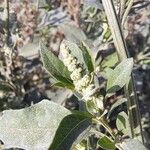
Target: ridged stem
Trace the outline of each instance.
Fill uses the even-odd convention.
[[[110,27],[114,43],[118,56],[120,62],[129,57],[127,48],[125,40],[123,34],[121,24],[117,16],[115,8],[112,0],[102,0],[102,1],[104,8],[108,21],[109,27]],[[129,84],[126,84],[125,89],[124,87],[125,94],[128,100],[127,103],[129,119],[131,130],[132,138],[138,137],[139,140],[144,143],[143,137],[142,134],[141,118],[140,116],[138,103],[137,98],[136,91],[134,83],[133,75],[131,75],[131,78]]]

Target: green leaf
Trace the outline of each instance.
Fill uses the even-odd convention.
[[[71,52],[72,55],[78,59],[79,63],[84,64],[84,60],[81,49],[77,46],[78,45],[74,43],[66,40],[62,41],[66,44]],[[84,65],[84,67],[85,67],[85,66]]]
[[[73,90],[74,88],[74,86],[67,83],[65,83],[57,81],[58,82],[52,83],[51,87],[55,87],[53,86],[57,87],[66,88]]]
[[[40,46],[42,59],[43,61],[44,66],[46,69],[51,75],[51,76],[61,82],[63,83],[61,84],[69,85],[73,87],[73,84],[70,78],[70,73],[67,68],[68,67],[64,66],[63,62],[59,59],[49,50],[48,50],[46,46],[41,42]]]
[[[50,147],[49,150],[69,150],[73,147],[73,143],[76,142],[77,138],[79,138],[79,134],[81,139],[82,139],[86,131],[89,130],[89,127],[91,123],[91,118],[88,117],[90,116],[83,114],[85,113],[79,112],[81,113],[77,113],[69,115],[64,118],[60,124],[60,125],[57,131],[54,139],[53,142]]]
[[[101,67],[103,68],[110,67],[110,68],[115,66],[118,62],[118,57],[116,52],[112,54],[107,56],[108,57],[105,57],[101,63]]]
[[[110,36],[111,36],[111,32],[110,28],[107,27],[107,29],[105,33],[104,34],[104,39],[109,40]]]
[[[112,75],[114,70],[108,67],[104,69],[102,73],[101,71],[101,74],[104,78],[109,79]]]
[[[85,69],[90,72],[93,70],[94,70],[94,68],[91,56],[90,55],[87,50],[87,46],[86,48],[85,46],[81,48],[85,48],[81,50],[77,45],[78,44],[73,43],[69,41],[64,40],[64,42],[69,48],[73,56],[77,58],[79,63],[85,65],[83,66],[84,68]]]
[[[101,137],[98,141],[98,145],[102,148],[106,150],[115,150],[115,144],[109,137],[105,136]]]
[[[31,150],[36,149],[48,149],[49,145],[51,144],[54,137],[57,129],[60,123],[64,117],[71,114],[71,112],[63,107],[53,102],[46,100],[44,100],[30,107],[18,110],[6,110],[2,112],[2,116],[0,118],[0,139],[4,142],[5,148],[10,148],[14,147]]]
[[[54,90],[46,90],[45,92],[48,98],[52,101],[58,104],[63,105],[66,101],[68,99],[73,95],[72,91],[67,89],[61,88],[58,89],[53,91]]]
[[[123,141],[123,142],[116,144],[117,147],[124,150],[147,150],[147,149],[141,142],[136,139],[127,139]]]
[[[119,106],[128,101],[127,100],[126,98],[122,98],[122,99],[117,100],[111,107],[107,115],[107,118],[109,118],[112,112]]]
[[[119,112],[116,122],[117,129],[123,133],[125,134],[123,135],[126,135],[131,136],[130,127],[130,126],[127,114],[125,112],[121,112],[120,114]]]
[[[99,113],[100,110],[99,109],[95,107],[95,102],[94,104],[93,100],[88,100],[86,103],[86,108],[88,111],[89,112],[94,115],[97,113]]]
[[[92,55],[92,51],[91,50],[86,43],[82,42],[82,44],[80,48],[81,48],[84,60],[85,63],[89,71],[89,72],[93,72],[94,70],[94,65]]]
[[[113,93],[119,90],[129,81],[133,66],[133,60],[132,58],[128,58],[128,59],[123,60],[120,64],[116,66],[116,67],[113,71],[111,76],[108,78],[107,85],[107,92],[109,93]]]

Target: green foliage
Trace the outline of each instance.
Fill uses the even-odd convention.
[[[54,140],[49,149],[50,150],[70,150],[74,142],[76,142],[76,141],[78,137],[79,142],[83,137],[83,132],[85,135],[85,132],[83,131],[87,130],[91,123],[91,119],[86,115],[81,112],[79,113],[77,113],[69,115],[64,118],[60,124],[55,136]],[[80,137],[81,139],[79,139]]]
[[[117,65],[108,79],[107,84],[107,92],[109,93],[113,93],[119,90],[129,81],[133,66],[133,59],[131,58],[129,58],[124,60],[118,65]]]
[[[131,136],[130,127],[130,126],[127,114],[125,112],[121,112],[120,114],[119,112],[116,122],[117,129],[123,133],[125,135]]]
[[[41,50],[41,54],[43,61],[44,66],[48,72],[49,72],[51,76],[60,82],[65,86],[68,87],[68,86],[73,88],[73,86],[72,82],[70,78],[70,73],[66,67],[67,66],[64,66],[63,62],[54,55],[51,51],[47,49],[45,45],[41,42],[40,48]]]
[[[98,145],[105,150],[115,150],[115,142],[113,142],[108,136],[105,136],[101,137],[98,141]]]
[[[82,44],[80,48],[81,48],[84,60],[85,63],[89,71],[89,72],[93,72],[94,70],[94,65],[93,61],[92,54],[91,50],[86,43],[82,42]]]
[[[95,114],[99,112],[99,109],[95,107],[95,103],[91,100],[90,100],[86,102],[86,108],[88,111],[89,112],[94,115]]]
[[[117,100],[111,107],[107,115],[108,119],[109,117],[114,110],[121,105],[126,102],[127,102],[127,99],[126,98],[122,98],[122,99]]]
[[[80,64],[84,64],[84,70],[85,68],[88,72],[92,72],[94,69],[94,65],[92,60],[92,56],[90,54],[90,50],[88,46],[84,43],[83,42],[81,48],[77,46],[78,45],[74,43],[69,41],[64,41],[64,42],[69,48],[73,56],[75,56],[78,60]]]
[[[135,137],[142,136],[142,134],[135,135],[136,128],[133,128],[132,124],[137,121],[140,125],[140,120],[138,117],[138,110],[136,99],[132,99],[130,95],[131,94],[137,95],[135,89],[131,87],[132,85],[133,79],[130,80],[133,66],[133,59],[126,56],[127,51],[125,42],[119,21],[123,24],[133,3],[133,0],[126,1],[122,0],[113,2],[112,0],[92,0],[85,0],[81,8],[83,10],[83,14],[79,13],[77,9],[81,7],[80,3],[68,3],[68,11],[70,15],[67,14],[64,7],[62,12],[62,4],[59,9],[59,4],[56,5],[55,2],[50,3],[45,1],[45,4],[41,4],[38,0],[37,7],[52,9],[41,18],[40,17],[41,22],[38,26],[40,29],[43,26],[49,26],[44,32],[47,41],[57,41],[57,35],[62,40],[62,33],[67,40],[68,41],[64,41],[71,51],[69,65],[69,70],[73,70],[70,65],[71,61],[75,71],[73,71],[69,72],[67,68],[61,60],[41,42],[40,47],[41,55],[45,69],[50,73],[54,80],[54,84],[51,86],[57,86],[73,90],[49,91],[50,99],[60,104],[64,103],[65,100],[74,93],[79,98],[79,107],[82,111],[71,112],[65,108],[55,103],[45,100],[39,103],[23,109],[17,110],[9,110],[3,111],[0,117],[0,139],[4,142],[6,150],[8,148],[14,147],[31,150],[36,149],[63,150],[68,150],[73,149],[77,145],[81,148],[94,149],[101,148],[105,150],[115,150],[117,148],[121,150],[129,150],[136,149],[143,150],[147,149],[137,140],[133,139],[126,140],[125,137]],[[100,52],[101,57],[96,57],[97,59],[94,63],[92,54],[87,42],[91,42],[87,37],[88,36],[92,41],[93,45],[95,45],[97,49],[105,50],[105,40],[109,41],[113,40],[117,54],[116,52],[106,57]],[[18,85],[12,85],[17,82],[14,80],[8,83],[0,82],[0,91],[5,92],[18,91],[19,99],[23,95],[25,95],[24,88],[19,89],[22,85],[22,79],[18,78],[18,74],[16,72]],[[109,119],[113,111],[128,100],[128,107],[129,116],[124,112],[119,112],[116,122],[116,130],[112,130]],[[37,54],[38,47],[36,45],[38,44],[39,38],[22,48],[23,53],[19,52],[19,55],[27,57],[32,54]],[[19,42],[10,37],[12,31],[8,28],[12,17],[9,14],[9,2],[7,1],[6,14],[8,15],[5,21],[8,29],[4,29],[4,34],[7,30],[6,37],[7,42],[9,45],[9,38],[16,42],[10,44],[16,49]],[[112,97],[108,96],[115,95],[117,100],[118,98],[116,92],[125,86],[124,93],[128,93],[125,98],[120,99],[113,104],[108,111],[107,103],[109,105],[110,104],[104,101],[109,97],[112,104]],[[136,60],[140,63],[149,63],[149,52],[139,54]],[[47,31],[52,28],[50,26],[56,26],[60,24],[61,34],[58,30],[54,35],[55,30]],[[63,23],[70,20],[74,21],[79,27]],[[72,4],[75,5],[75,10],[73,14],[70,12],[69,8]],[[120,6],[118,15],[114,6],[115,3]],[[85,21],[80,20],[79,14],[84,15]],[[11,65],[7,66],[8,60],[4,64],[4,71]],[[107,80],[107,85],[105,90],[106,80],[101,81],[101,75]],[[46,36],[50,32],[54,34],[52,38]],[[135,112],[136,115],[132,115],[132,109],[137,109]],[[85,28],[87,35],[83,32],[80,28]],[[101,125],[106,132],[101,133]],[[7,52],[3,50],[7,60]],[[10,81],[9,77],[6,76],[6,81]],[[13,71],[19,68],[14,64],[15,68]],[[83,78],[83,76],[87,74],[87,78]],[[106,16],[105,15],[103,9],[103,5],[105,10]],[[70,77],[71,72],[72,72],[72,81]],[[130,87],[130,83],[128,87],[129,81],[132,81]],[[103,28],[99,28],[101,23]],[[10,77],[15,75],[10,73]],[[5,79],[5,74],[1,76]],[[96,65],[100,67],[95,69]],[[87,25],[84,27],[83,22]],[[9,58],[13,60],[11,63],[14,62],[13,58]],[[99,70],[103,71],[98,74]],[[94,32],[98,30],[98,34]],[[47,44],[51,46],[51,42]],[[12,52],[11,57],[14,56]],[[122,61],[119,65],[119,61]]]
[[[112,54],[107,56],[107,57],[104,58],[100,65],[101,65],[102,68],[110,67],[110,68],[115,66],[118,62],[118,57],[116,52]]]
[[[5,148],[18,147],[18,148],[27,149],[37,149],[39,148],[44,149],[48,149],[49,146],[52,142],[57,129],[58,128],[60,123],[64,117],[70,114],[71,114],[71,112],[63,107],[53,102],[47,100],[43,100],[43,101],[30,107],[18,110],[6,110],[2,112],[2,116],[0,118],[0,138],[5,144]]]
[[[112,69],[108,67],[109,68],[105,68],[103,72],[101,72],[102,76],[107,79],[111,78],[110,77],[113,73],[113,69]]]
[[[58,87],[67,88],[73,90],[74,88],[74,86],[73,85],[69,83],[70,84],[61,82],[58,81],[54,81],[56,82],[52,83],[51,87],[55,87],[53,86]]]

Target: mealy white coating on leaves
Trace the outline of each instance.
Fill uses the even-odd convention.
[[[133,58],[128,58],[124,60],[120,63],[120,64],[116,66],[114,70],[113,70],[111,75],[108,79],[107,84],[107,91],[111,89],[114,93],[115,88],[114,88],[115,86],[118,87],[117,90],[121,89],[127,82],[128,84],[128,82],[130,78],[131,73],[133,68]]]
[[[116,144],[116,145],[124,150],[149,150],[137,139],[125,139],[123,142],[119,143]]]
[[[75,90],[84,96],[81,98],[86,101],[91,100],[95,101],[98,105],[98,106],[102,111],[104,108],[103,103],[103,99],[96,96],[97,89],[93,83],[91,83],[91,76],[87,74],[83,76],[82,74],[83,70],[83,68],[78,66],[82,66],[82,64],[79,64],[77,58],[74,57],[71,53],[69,49],[66,44],[62,42],[61,47],[60,45],[60,50],[62,54],[63,58],[64,65],[66,66],[71,73],[70,77],[71,77],[75,86]],[[98,102],[99,101],[101,102]]]
[[[15,147],[30,150],[44,150],[48,149],[48,148],[52,142],[55,135],[55,133],[60,123],[64,117],[70,114],[71,114],[71,112],[63,107],[53,102],[46,100],[44,100],[34,105],[27,108],[22,109],[18,110],[5,110],[0,118],[0,139],[4,142],[5,148],[10,148]]]

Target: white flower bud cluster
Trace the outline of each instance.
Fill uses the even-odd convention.
[[[103,105],[103,101],[101,97],[96,96],[97,89],[93,83],[91,83],[91,76],[86,74],[86,75],[83,76],[82,74],[83,68],[79,66],[82,65],[78,63],[77,59],[73,56],[72,55],[68,47],[63,43],[62,43],[60,47],[61,52],[63,57],[63,62],[64,64],[68,69],[71,73],[70,78],[71,76],[71,80],[72,79],[75,86],[75,90],[79,92],[79,93],[83,95],[82,99],[84,99],[86,101],[91,100],[95,101],[95,102],[99,108],[99,109],[103,110],[104,109]]]
[[[79,68],[79,63],[78,63],[76,58],[72,56],[68,47],[63,43],[62,43],[60,47],[60,48],[63,58],[64,65],[67,67],[70,72],[72,72],[71,76],[70,76],[71,78],[75,83],[82,78],[82,70],[83,70],[80,66]]]

